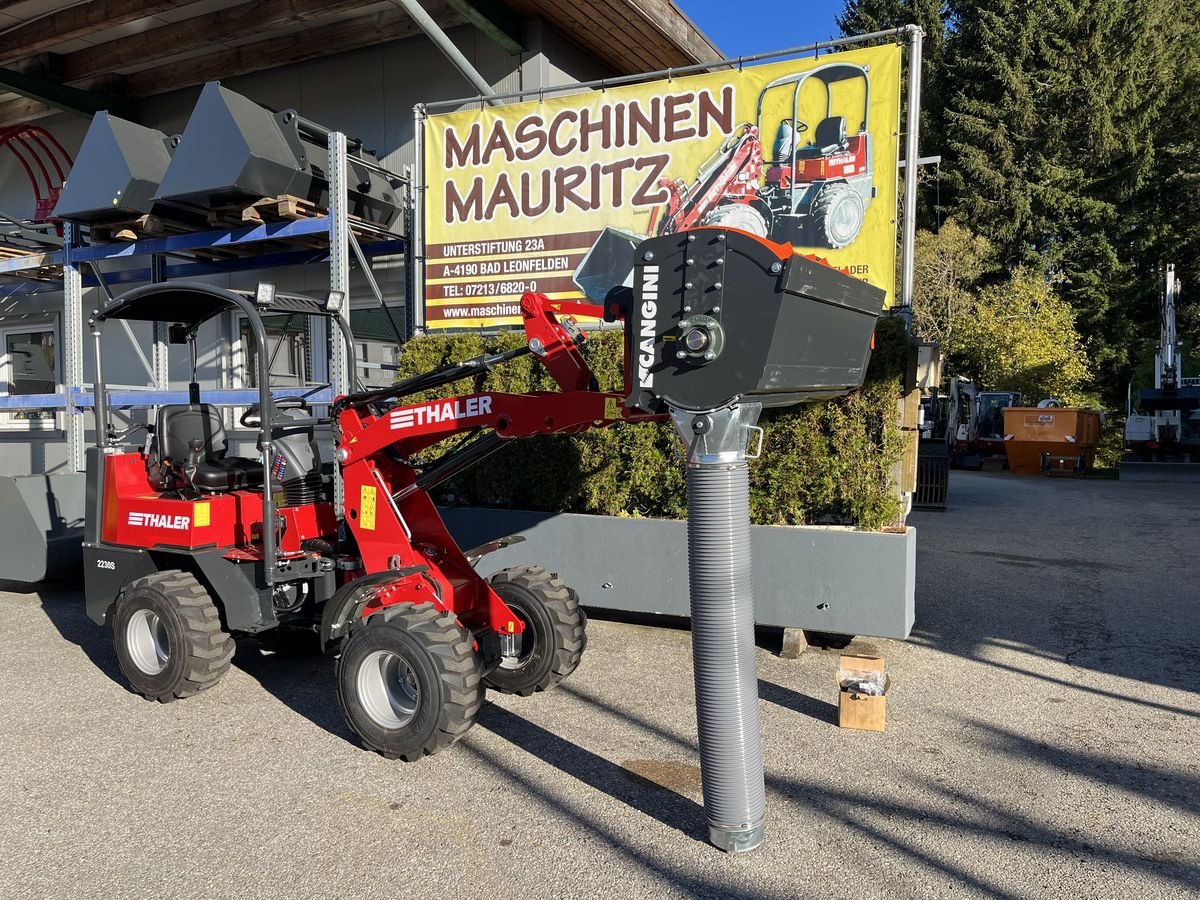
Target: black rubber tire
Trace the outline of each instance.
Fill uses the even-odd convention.
[[[865,206],[861,197],[849,184],[837,183],[825,187],[814,202],[811,210],[814,238],[813,246],[820,246],[835,249],[843,248],[854,242],[861,232],[865,219]],[[848,203],[856,218],[854,226],[839,232],[830,224],[838,211]]]
[[[400,603],[376,613],[352,632],[337,660],[335,674],[338,699],[349,726],[365,747],[386,757],[411,762],[446,749],[465,734],[474,724],[484,696],[482,662],[470,632],[460,624],[453,613],[439,611],[432,603],[418,604]],[[412,719],[397,727],[385,727],[372,718],[359,694],[359,669],[376,650],[398,655],[412,672],[420,693]]]
[[[216,685],[228,670],[236,648],[233,638],[222,629],[218,610],[204,586],[189,572],[170,570],[144,577],[131,583],[117,602],[113,620],[114,646],[120,667],[134,691],[147,699],[164,703],[188,697]],[[139,667],[130,650],[128,633],[131,620],[142,609],[157,615],[168,644],[166,664],[160,672],[151,674]]]
[[[577,668],[586,646],[586,617],[575,591],[540,566],[524,566],[504,569],[490,578],[491,587],[526,625],[526,634],[532,633],[535,642],[517,668],[496,667],[485,678],[487,686],[500,692],[525,696],[554,687]]]

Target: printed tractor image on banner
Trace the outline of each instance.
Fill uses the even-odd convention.
[[[730,227],[792,245],[796,253],[815,256],[885,290],[893,303],[895,271],[899,100],[901,47],[889,45],[812,58],[429,117],[425,124],[426,323],[430,329],[520,324],[518,301],[524,291],[538,291],[552,299],[603,298],[610,289],[631,279],[634,249],[645,238],[703,225]]]

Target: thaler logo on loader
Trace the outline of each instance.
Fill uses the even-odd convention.
[[[146,512],[129,512],[127,521],[129,525],[137,526],[162,528],[174,530],[187,530],[190,525],[190,516],[161,514]]]
[[[653,374],[650,370],[655,360],[654,350],[657,328],[657,312],[659,269],[657,265],[644,266],[643,273],[640,339],[638,361],[638,371],[639,387],[650,389],[653,385]]]
[[[490,396],[485,395],[452,401],[440,401],[412,408],[395,410],[390,413],[390,429],[396,430],[423,425],[478,417],[491,413],[492,400]]]

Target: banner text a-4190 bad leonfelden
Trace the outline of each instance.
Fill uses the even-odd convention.
[[[888,45],[811,58],[429,117],[425,124],[425,277],[426,321],[429,329],[520,324],[518,298],[529,290],[557,299],[591,297],[597,300],[629,274],[634,246],[647,237],[704,225],[734,227],[793,245],[795,252],[815,255],[894,294],[899,100],[901,48]]]

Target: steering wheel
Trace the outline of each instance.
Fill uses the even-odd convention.
[[[279,397],[273,400],[273,405],[276,410],[300,409],[308,413],[309,407],[305,398],[297,396]],[[261,405],[256,403],[247,408],[240,418],[239,422],[243,427],[254,428],[261,428]]]
[[[780,121],[780,125],[788,125],[793,128],[793,133],[797,135],[805,133],[809,128],[808,124],[804,121],[797,119],[785,118]]]

